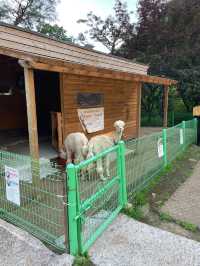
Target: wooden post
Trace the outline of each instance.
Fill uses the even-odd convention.
[[[34,74],[33,70],[26,61],[22,60],[19,60],[19,64],[24,68],[25,88],[26,96],[27,114],[28,120],[29,144],[30,150],[30,155],[32,159],[31,168],[32,166],[32,181],[34,185],[38,187],[40,184],[40,179],[39,150],[39,149],[37,122],[36,102],[35,95]],[[36,197],[40,197],[39,196],[40,193],[36,192]]]
[[[138,84],[137,93],[137,137],[140,137],[141,121],[141,105],[142,89],[142,82]]]
[[[166,128],[167,128],[168,124],[168,96],[169,88],[168,86],[164,86],[164,92],[163,107],[164,116],[163,119],[163,127]]]
[[[27,108],[28,124],[29,138],[30,154],[33,159],[39,160],[39,145],[38,140],[37,121],[36,106],[35,93],[34,78],[34,74],[33,69],[27,68],[28,67],[24,67],[25,86],[26,96]]]

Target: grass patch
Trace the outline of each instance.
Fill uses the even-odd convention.
[[[128,216],[137,220],[143,220],[144,216],[144,215],[140,207],[136,207],[132,208],[128,207],[130,208],[125,208],[123,211],[124,214],[128,215]]]
[[[164,213],[163,212],[159,214],[159,217],[161,221],[172,222],[175,220],[169,215],[170,214]]]
[[[194,224],[184,221],[179,220],[174,218],[168,214],[166,213],[160,212],[159,215],[160,220],[162,221],[174,223],[180,226],[186,230],[189,231],[193,232],[197,232],[198,230],[198,226]]]
[[[123,211],[123,213],[137,220],[141,220],[140,221],[144,219],[144,215],[141,208],[145,205],[149,203],[149,194],[150,196],[152,192],[156,185],[159,184],[161,178],[164,174],[168,173],[172,169],[171,165],[168,165],[161,173],[150,180],[147,186],[140,191],[136,193],[135,193],[131,196],[132,200],[131,203],[132,207],[126,208]]]
[[[198,226],[195,225],[187,222],[181,221],[177,221],[177,224],[184,228],[186,230],[193,232],[197,232],[198,230]]]
[[[94,266],[94,265],[91,261],[89,256],[88,253],[86,253],[82,256],[76,256],[73,263],[73,266]]]

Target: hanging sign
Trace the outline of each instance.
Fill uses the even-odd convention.
[[[104,109],[103,107],[99,107],[100,108],[98,108],[78,109],[78,116],[80,121],[83,128],[87,133],[91,133],[99,131],[104,129]]]
[[[183,133],[183,129],[180,129],[180,144],[183,145],[184,143]]]
[[[157,143],[157,147],[158,157],[161,158],[164,156],[164,149],[162,141],[162,139],[160,138]]]
[[[20,187],[19,178],[19,174],[18,170],[7,166],[5,166],[5,172],[6,190],[6,196],[7,200],[12,202],[20,206]]]

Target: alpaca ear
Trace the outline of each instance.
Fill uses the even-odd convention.
[[[118,121],[115,121],[113,125],[115,128],[118,126]]]
[[[122,123],[123,127],[125,127],[125,122],[123,120]]]

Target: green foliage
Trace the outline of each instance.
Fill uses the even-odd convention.
[[[138,10],[139,14],[138,31],[138,43],[135,48],[138,60],[150,64],[150,73],[152,74],[168,76],[177,79],[179,82],[178,91],[188,111],[191,111],[193,106],[199,104],[200,98],[199,94],[200,80],[200,62],[197,60],[200,49],[200,45],[199,41],[200,37],[200,15],[200,7],[196,0],[179,0],[165,1],[159,0],[155,1],[151,0],[140,0]]]
[[[133,205],[136,206],[141,206],[145,205],[148,201],[145,189],[144,191],[142,191],[136,194],[133,201]]]
[[[110,16],[104,20],[100,17],[90,13],[87,20],[81,22],[86,22],[89,28],[88,32],[94,40],[100,42],[108,48],[113,53],[130,59],[139,61],[149,65],[149,74],[170,77],[179,81],[178,90],[178,96],[170,92],[169,107],[171,111],[175,109],[176,103],[172,100],[176,97],[181,97],[188,113],[192,111],[193,106],[198,105],[200,101],[200,63],[199,59],[200,49],[200,9],[199,0],[140,0],[138,2],[138,22],[135,24],[131,22],[131,12],[129,12],[124,2],[116,0],[114,17]],[[144,99],[142,105],[150,119],[155,111],[162,114],[162,100],[157,101],[159,95],[158,90],[149,85],[151,92],[144,88]]]
[[[88,254],[87,253],[82,256],[76,256],[74,262],[73,261],[73,266],[93,266],[93,264],[90,260],[90,258]]]
[[[123,210],[123,213],[132,218],[138,220],[142,220],[144,217],[144,215],[140,207],[136,206],[138,207],[128,208]]]
[[[39,26],[38,25],[37,31],[48,36],[58,40],[70,42],[73,42],[73,38],[68,36],[66,30],[61,26],[56,25],[58,24],[51,25],[47,23],[46,23]]]
[[[177,225],[178,224],[186,230],[193,232],[196,232],[198,230],[198,226],[195,225],[184,221],[177,221]]]
[[[92,12],[88,13],[87,19],[81,19],[77,22],[87,24],[89,30],[84,34],[88,35],[92,39],[101,43],[102,43],[113,55],[125,40],[129,39],[129,36],[134,36],[134,25],[130,21],[130,14],[133,12],[128,12],[127,5],[120,0],[116,0],[114,8],[114,16],[111,15],[104,19],[96,15]]]
[[[161,212],[160,214],[159,212],[159,217],[161,221],[170,222],[172,222],[180,226],[186,230],[193,232],[197,232],[198,228],[199,227],[191,223],[184,221],[182,221],[175,219],[168,214],[166,213]]]
[[[0,20],[14,25],[17,26],[21,26],[28,29],[36,29],[37,26],[40,25],[45,22],[49,22],[55,20],[56,16],[56,6],[58,2],[58,0],[17,0],[19,1],[13,0],[0,0]]]
[[[173,222],[173,218],[169,215],[170,214],[164,213],[163,212],[159,214],[159,217],[161,221],[172,222]]]

